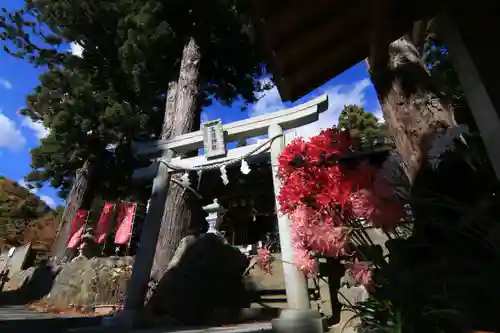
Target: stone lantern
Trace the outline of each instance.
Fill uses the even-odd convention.
[[[209,215],[205,218],[208,223],[209,227],[207,233],[217,234],[215,235],[221,235],[221,234],[217,229],[219,223],[222,218],[223,214],[227,211],[219,204],[217,199],[214,199],[213,203],[203,207],[203,210]]]

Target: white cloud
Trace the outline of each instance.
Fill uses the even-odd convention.
[[[35,194],[39,191],[38,190],[35,186],[35,188],[29,188],[28,183],[23,179],[19,180],[17,182],[20,186],[24,187],[30,191],[31,193]]]
[[[83,47],[80,45],[74,42],[73,41],[70,45],[70,52],[74,55],[80,57],[82,57],[83,51]]]
[[[25,146],[27,141],[18,128],[15,122],[3,114],[0,109],[0,148],[4,148],[8,149],[12,151],[18,151]]]
[[[258,116],[264,114],[274,112],[283,109],[284,105],[282,101],[278,90],[276,86],[270,89],[263,92],[258,93],[254,96],[259,100],[253,104],[250,110],[250,117]],[[261,84],[266,84],[270,83],[269,78],[265,78],[260,80]]]
[[[307,125],[301,127],[296,130],[298,136],[309,137],[316,135],[323,129],[329,128],[338,123],[338,118],[342,109],[343,109],[345,105],[352,104],[358,105],[366,107],[366,90],[371,84],[370,79],[364,79],[352,84],[342,85],[338,85],[326,88],[324,92],[328,94],[329,104],[329,109],[319,115],[319,119],[317,122]]]
[[[45,195],[41,195],[40,198],[43,201],[50,207],[52,208],[56,208],[56,203],[54,199],[50,197]]]
[[[367,108],[366,91],[371,84],[370,80],[367,78],[360,81],[350,84],[331,86],[324,89],[323,93],[328,94],[329,100],[329,109],[321,114],[317,122],[297,128],[295,131],[298,136],[309,137],[316,135],[322,130],[337,124],[339,115],[344,106],[348,104],[356,104]],[[251,106],[250,113],[251,117],[277,111],[286,108],[280,97],[277,87],[273,88],[257,95],[258,101]],[[371,112],[382,122],[384,121],[380,107]],[[252,138],[250,142],[257,142],[259,138]],[[260,82],[265,83],[269,82],[269,79],[264,79]]]
[[[380,107],[375,110],[376,111],[372,111],[373,115],[378,119],[378,123],[382,124],[385,123],[385,119],[384,119],[382,110]]]
[[[34,131],[35,136],[39,139],[43,139],[44,138],[48,135],[50,131],[44,126],[42,122],[36,122],[32,120],[32,119],[28,117],[24,117],[22,122],[22,126],[25,127],[29,128]]]
[[[13,87],[12,83],[8,80],[4,78],[1,78],[0,76],[0,86],[4,88],[4,89],[11,90]]]
[[[363,80],[350,84],[332,86],[325,89],[323,93],[328,94],[328,110],[319,115],[319,121],[308,125],[297,128],[296,132],[298,136],[309,137],[318,134],[320,130],[330,127],[337,124],[340,113],[346,104],[354,104],[366,107],[367,102],[366,97],[366,89],[372,84],[368,78]],[[258,101],[254,104],[250,110],[250,116],[253,117],[280,110],[286,107],[283,103],[277,88],[273,88],[257,95]],[[382,110],[379,108],[373,112],[383,122]],[[261,83],[266,83],[270,79],[263,79]]]
[[[210,120],[209,117],[209,116],[206,111],[202,111],[200,117],[200,123],[202,123],[206,122]]]
[[[258,100],[249,108],[249,117],[254,117],[269,113],[275,112],[280,110],[286,108],[286,107],[282,101],[278,90],[276,86],[272,88],[263,92],[256,93],[255,96]],[[250,144],[258,143],[262,143],[267,140],[267,135],[252,138],[248,138],[247,141]],[[269,78],[265,78],[260,80],[261,85],[267,84],[271,83]]]

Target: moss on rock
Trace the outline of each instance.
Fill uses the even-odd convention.
[[[118,304],[122,303],[126,288],[127,282],[131,275],[133,259],[129,257],[116,259],[108,258],[103,258],[81,259],[65,264],[55,279],[51,291],[44,299],[45,304],[58,308],[66,308],[70,306],[82,308],[90,308],[94,305],[101,304]]]

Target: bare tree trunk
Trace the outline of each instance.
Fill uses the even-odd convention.
[[[87,160],[81,168],[77,170],[73,184],[67,199],[67,203],[62,216],[59,230],[52,249],[52,256],[61,259],[66,255],[71,255],[71,253],[67,253],[66,246],[71,229],[71,225],[77,209],[88,209],[92,203],[94,191],[93,186],[91,183],[95,167]]]
[[[174,132],[176,129],[174,125],[175,124],[176,106],[178,83],[177,81],[171,81],[168,88],[166,104],[165,111],[164,122],[162,128],[162,132],[160,136],[162,140],[168,139],[175,136]]]
[[[384,68],[370,68],[371,75],[381,103],[383,114],[398,151],[401,156],[408,179],[411,185],[410,197],[412,206],[412,213],[416,222],[412,234],[428,241],[432,240],[439,244],[444,244],[448,236],[440,223],[433,224],[437,216],[445,216],[448,221],[455,221],[461,218],[461,212],[448,205],[429,205],[429,199],[439,200],[446,198],[466,208],[484,195],[483,186],[478,186],[481,182],[481,177],[468,163],[460,151],[464,151],[465,146],[456,147],[454,153],[446,155],[437,168],[432,168],[428,162],[428,152],[435,139],[436,134],[456,125],[452,106],[447,103],[432,83],[431,77],[417,49],[405,36],[390,44],[388,65]]]
[[[390,132],[394,139],[397,150],[401,154],[405,169],[410,182],[413,183],[422,166],[426,163],[428,150],[436,134],[445,129],[456,125],[453,113],[449,106],[440,99],[439,94],[431,83],[431,77],[425,66],[417,49],[405,36],[389,44],[389,58],[387,66],[371,67],[368,60],[368,66],[381,104],[384,117]]]
[[[201,56],[199,46],[194,38],[190,38],[184,46],[178,82],[172,82],[169,87],[166,109],[165,120],[162,133],[162,138],[168,138],[193,131],[199,129],[200,121],[200,64]],[[166,203],[152,271],[154,276],[157,280],[162,276],[173,256],[180,241],[186,234],[192,220],[199,218],[197,210],[191,194],[176,184],[171,182]]]

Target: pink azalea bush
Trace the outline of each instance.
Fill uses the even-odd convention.
[[[265,272],[270,274],[271,272],[272,267],[271,266],[273,259],[272,255],[269,249],[265,247],[258,249],[256,259],[256,265],[260,268]]]

